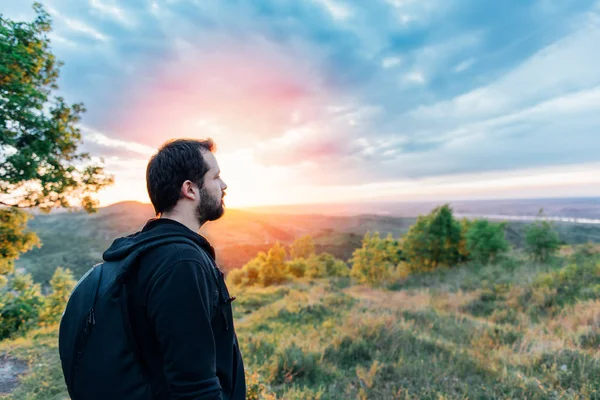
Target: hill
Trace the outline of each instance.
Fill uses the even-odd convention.
[[[574,254],[545,265],[531,263],[514,254],[501,263],[485,266],[473,264],[410,276],[385,289],[354,285],[346,278],[326,280],[302,280],[279,286],[229,289],[238,299],[233,303],[239,340],[246,367],[251,399],[478,399],[600,399],[600,361],[597,350],[600,339],[597,330],[600,295],[600,258],[586,250],[573,249]],[[22,376],[12,394],[0,398],[15,400],[64,399],[66,394],[56,347],[57,328],[52,326],[34,331],[24,337],[0,343],[1,364],[22,369],[29,364],[29,372]]]
[[[301,214],[270,214],[243,210],[229,209],[222,219],[206,224],[201,231],[216,248],[218,262],[223,269],[228,270],[242,266],[260,251],[267,251],[276,241],[289,245],[295,239],[304,235],[312,235],[318,252],[326,251],[343,260],[349,259],[354,249],[360,247],[362,238],[366,232],[378,231],[383,235],[390,233],[395,237],[403,235],[415,221],[414,217],[366,214],[358,215],[325,215],[313,213]],[[28,226],[40,236],[43,246],[39,249],[35,249],[23,255],[16,263],[17,267],[31,272],[37,282],[47,283],[57,266],[70,268],[78,278],[93,265],[101,261],[102,253],[116,237],[130,234],[142,228],[146,221],[154,216],[151,205],[134,202],[124,202],[101,208],[98,213],[89,215],[83,212],[66,212],[36,215]],[[588,224],[557,223],[556,227],[562,241],[567,244],[578,244],[590,241],[600,243],[600,225]],[[526,223],[515,221],[507,225],[507,239],[516,247],[522,246]]]

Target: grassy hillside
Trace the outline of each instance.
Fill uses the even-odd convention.
[[[531,264],[515,253],[498,264],[489,266],[471,265],[410,276],[386,288],[352,286],[347,279],[296,282],[288,285],[259,288],[233,289],[236,324],[251,386],[264,394],[259,398],[302,399],[523,399],[600,399],[599,317],[600,301],[600,257],[579,249],[547,266]],[[10,360],[26,359],[32,371],[23,377],[15,391],[4,399],[63,399],[65,394],[56,351],[56,328],[50,328],[31,333],[26,338],[0,343],[0,353]]]
[[[226,270],[240,267],[261,251],[267,250],[277,241],[287,244],[304,235],[312,235],[318,252],[326,251],[343,260],[349,259],[354,249],[360,246],[361,240],[365,233],[377,231],[384,235],[391,232],[395,238],[403,235],[414,222],[415,218],[371,215],[345,216],[260,214],[237,210],[228,210],[222,219],[206,224],[202,231],[216,248],[219,265]],[[102,253],[116,237],[132,233],[140,229],[153,214],[151,205],[132,202],[125,202],[101,209],[98,214],[72,213],[60,213],[36,216],[30,223],[30,228],[39,235],[43,244],[40,249],[35,249],[23,255],[16,266],[31,272],[36,281],[47,283],[57,266],[70,268],[78,278],[93,265],[101,260]],[[600,242],[600,225],[590,225],[559,223],[555,227],[564,243],[571,244],[585,243],[589,241]],[[522,246],[526,224],[512,221],[507,228],[507,238],[516,247]]]

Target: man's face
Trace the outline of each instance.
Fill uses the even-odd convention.
[[[203,153],[204,160],[209,169],[204,177],[203,186],[200,190],[200,200],[197,207],[197,217],[200,223],[217,220],[224,214],[224,203],[223,199],[227,186],[220,176],[220,169],[216,159],[213,153],[207,151]]]

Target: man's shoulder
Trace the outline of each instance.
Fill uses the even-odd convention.
[[[152,264],[156,263],[153,273],[154,276],[161,275],[168,272],[174,268],[179,264],[189,263],[196,264],[208,273],[212,273],[213,268],[215,268],[213,261],[206,251],[199,246],[185,242],[175,242],[154,249],[146,255],[145,261]]]

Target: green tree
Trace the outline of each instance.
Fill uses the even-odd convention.
[[[315,253],[315,247],[313,239],[310,235],[306,235],[295,240],[291,246],[290,251],[290,257],[293,259],[298,258],[302,258],[307,259]]]
[[[55,271],[51,280],[50,279],[51,292],[45,297],[43,307],[40,313],[40,323],[43,325],[50,325],[59,322],[70,295],[76,283],[70,270],[58,267]]]
[[[19,332],[24,332],[33,327],[37,324],[39,313],[44,303],[44,299],[41,293],[40,285],[34,283],[30,274],[15,273],[8,276],[7,282],[0,289],[0,340],[7,338]]]
[[[486,264],[495,260],[498,254],[508,250],[509,246],[504,233],[505,223],[491,223],[487,220],[481,219],[473,221],[466,234],[466,247],[471,258],[476,261]]]
[[[460,224],[453,216],[453,212],[449,205],[446,204],[433,210],[429,215],[423,216],[419,216],[415,225],[411,226],[403,241],[402,251],[408,261],[409,266],[412,271],[429,270],[433,270],[441,266],[452,266],[457,264],[461,259],[461,249],[462,229]]]
[[[31,22],[16,22],[0,16],[0,206],[12,208],[11,215],[2,219],[20,220],[24,217],[14,217],[17,209],[39,208],[44,211],[57,207],[70,207],[72,202],[79,201],[85,210],[92,212],[97,208],[97,202],[91,195],[113,182],[113,178],[105,173],[101,165],[93,163],[89,154],[78,151],[82,139],[78,124],[81,114],[86,111],[82,103],[68,105],[62,97],[52,94],[58,87],[57,82],[62,63],[52,54],[48,35],[51,30],[51,21],[49,15],[39,3],[33,6],[37,17]],[[3,243],[3,264],[8,264],[22,251],[28,250],[35,241],[29,233],[23,231],[21,236],[13,235],[10,243]]]
[[[552,223],[546,220],[539,220],[529,226],[526,232],[526,247],[532,259],[541,262],[547,262],[549,258],[556,254],[560,246],[560,241],[557,233],[554,229]],[[543,210],[539,210],[538,217],[543,217]]]
[[[368,233],[364,235],[361,248],[356,249],[353,253],[351,261],[352,266],[351,275],[360,282],[375,285],[383,282],[390,277],[402,258],[402,254],[399,241],[393,239],[390,233],[385,239],[381,238],[378,232],[373,233],[375,234]]]

